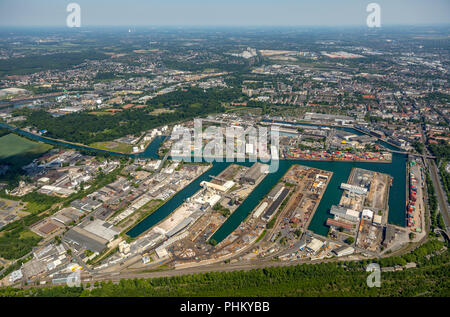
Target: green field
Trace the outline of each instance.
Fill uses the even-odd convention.
[[[7,135],[0,137],[0,160],[7,160],[13,157],[20,157],[33,156],[44,153],[52,147],[49,145],[38,143],[32,141],[14,134],[7,134]]]
[[[16,186],[19,178],[24,172],[21,168],[28,164],[52,148],[53,146],[32,141],[14,134],[7,134],[0,137],[0,165],[5,164],[9,165],[9,168],[5,174],[0,175],[0,180],[7,180],[11,187]]]
[[[128,154],[132,152],[132,145],[113,141],[108,141],[104,142],[96,142],[89,145],[91,147],[100,149],[110,151]]]

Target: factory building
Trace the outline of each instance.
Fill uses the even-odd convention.
[[[64,236],[64,240],[70,243],[74,244],[79,247],[77,249],[85,248],[98,253],[102,252],[107,247],[108,243],[115,239],[120,232],[117,228],[106,222],[96,219],[83,227],[79,226],[74,227],[69,230]]]

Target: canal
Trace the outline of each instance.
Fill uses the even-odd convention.
[[[404,154],[393,153],[392,163],[351,162],[290,160],[280,160],[279,169],[274,173],[268,174],[265,178],[236,210],[215,233],[212,237],[217,243],[221,241],[237,228],[293,164],[299,164],[333,172],[333,175],[311,222],[308,229],[320,235],[326,235],[329,229],[325,224],[327,218],[331,217],[329,210],[331,205],[339,203],[342,191],[339,187],[342,182],[346,182],[353,167],[357,167],[388,174],[394,179],[389,194],[389,222],[401,226],[405,226],[406,161],[408,157]],[[204,180],[208,180],[210,175],[217,176],[231,163],[223,162],[214,162],[212,168],[206,172],[175,195],[167,202],[126,233],[132,237],[137,237],[167,217],[187,199],[200,189],[200,183]],[[14,129],[14,132],[35,140],[51,144],[78,149],[82,149],[115,155],[122,155],[117,153],[45,138],[25,131]],[[128,155],[131,157],[150,158],[154,159],[158,158],[157,150],[166,137],[160,136],[155,138],[143,153]],[[361,132],[345,127],[345,130],[360,134]],[[238,164],[252,166],[251,162],[246,161]],[[1,127],[12,128],[13,127],[0,123]],[[389,144],[383,145],[392,148]]]
[[[332,204],[338,204],[343,192],[340,188],[340,184],[347,181],[353,167],[357,167],[388,174],[394,178],[389,194],[389,222],[401,226],[405,226],[405,217],[406,155],[397,153],[393,153],[392,163],[351,162],[288,160],[280,160],[279,169],[274,173],[268,174],[265,178],[216,232],[211,238],[220,242],[238,227],[241,223],[276,184],[293,164],[299,164],[324,170],[332,171],[333,175],[313,218],[308,229],[320,235],[327,235],[328,228],[325,224],[327,219],[331,217],[329,210]],[[133,228],[126,233],[132,237],[136,237],[166,218],[188,198],[200,189],[200,183],[204,180],[208,180],[210,175],[217,176],[231,163],[221,162],[214,162],[212,168],[175,195],[170,200]],[[254,164],[247,161],[242,163],[235,163],[247,166]]]

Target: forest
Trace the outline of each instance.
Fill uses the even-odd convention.
[[[60,201],[60,198],[45,195],[34,192],[21,197],[21,201],[28,203],[24,210],[31,213],[17,221],[12,222],[1,228],[0,233],[0,257],[7,259],[17,259],[25,255],[33,249],[42,238],[29,231],[29,226],[48,216],[40,213],[50,208],[54,204]],[[13,196],[7,196],[4,192],[0,192],[0,197],[16,200],[20,198]]]
[[[99,116],[84,112],[75,113],[56,118],[43,110],[32,111],[23,109],[22,114],[27,116],[26,125],[31,125],[40,130],[44,129],[48,130],[46,136],[84,144],[90,144],[96,142],[113,140],[129,134],[137,135],[144,131],[160,126],[209,114],[224,111],[221,103],[232,100],[240,96],[240,92],[230,89],[217,90],[211,89],[204,91],[200,89],[194,88],[187,91],[177,91],[156,97],[149,102],[148,107],[140,109],[128,109],[110,116]],[[162,107],[176,110],[172,112],[155,115],[149,114],[156,108]]]
[[[110,282],[97,282],[79,287],[52,287],[24,289],[4,288],[0,290],[0,296],[118,296],[122,297],[139,296],[251,296],[304,296],[308,297],[325,296],[450,296],[449,276],[449,250],[442,251],[443,243],[434,239],[415,250],[409,258],[404,258],[405,262],[416,261],[417,267],[401,271],[391,272],[381,272],[381,288],[369,288],[366,283],[368,273],[364,270],[369,261],[345,261],[314,264],[304,264],[292,266],[275,266],[247,271],[213,272],[169,277],[124,279],[117,284]]]
[[[61,70],[68,69],[83,62],[87,59],[98,60],[107,58],[109,56],[93,51],[87,51],[85,52],[61,53],[42,55],[38,55],[0,60],[0,77],[7,74],[10,75],[21,75],[28,74],[51,69],[52,70],[56,69]]]

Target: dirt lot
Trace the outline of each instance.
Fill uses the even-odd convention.
[[[383,210],[387,209],[387,197],[389,182],[389,176],[385,174],[375,173],[373,177],[369,192],[368,199],[369,206],[374,208]]]

